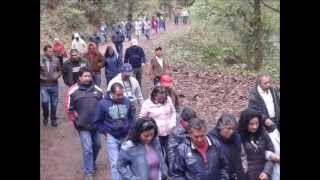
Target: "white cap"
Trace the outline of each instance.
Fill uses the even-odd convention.
[[[136,39],[132,39],[131,42],[131,43],[133,46],[138,45],[138,41]]]

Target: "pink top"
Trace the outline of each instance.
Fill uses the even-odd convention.
[[[140,115],[138,116],[142,117],[146,117],[145,116],[153,118],[157,124],[159,131],[159,136],[168,136],[172,128],[176,126],[176,111],[174,106],[170,97],[168,97],[168,100],[166,104],[154,104],[151,100],[150,98],[143,102],[141,109]]]

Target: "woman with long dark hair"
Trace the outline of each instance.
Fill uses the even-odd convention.
[[[111,46],[107,46],[105,53],[105,75],[107,83],[108,84],[111,79],[115,77],[119,72],[120,74],[120,69],[122,65],[122,63],[118,56],[114,51],[114,50]]]
[[[166,179],[168,170],[164,160],[158,138],[158,130],[157,126],[155,122],[152,118],[144,117],[137,120],[132,130],[128,136],[128,139],[122,144],[117,164],[117,168],[119,172],[122,179],[125,180],[137,179],[146,180],[159,180]]]
[[[274,148],[269,136],[264,129],[261,116],[259,113],[249,109],[247,109],[241,112],[239,123],[239,132],[241,137],[242,143],[242,162],[245,173],[248,180],[266,180],[271,179],[273,167],[273,162],[271,161],[276,161],[281,159],[274,152]]]

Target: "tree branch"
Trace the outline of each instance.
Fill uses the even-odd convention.
[[[262,4],[266,7],[270,9],[279,13],[280,13],[280,10],[279,10],[268,5],[263,1],[265,0],[261,0]]]

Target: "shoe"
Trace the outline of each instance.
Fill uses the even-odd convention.
[[[48,123],[48,118],[44,118],[43,121],[43,125],[46,127]]]
[[[52,121],[51,124],[53,127],[57,127],[58,125],[56,121]]]

